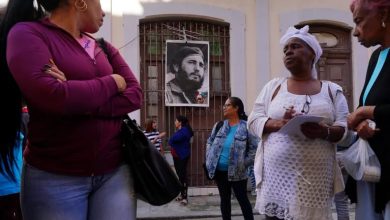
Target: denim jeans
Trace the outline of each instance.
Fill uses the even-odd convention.
[[[356,220],[383,220],[383,215],[380,214],[375,212],[374,202],[375,198],[374,199],[375,189],[375,184],[367,182],[361,181],[357,181],[357,198],[358,202],[356,204],[356,209],[355,214],[356,216]],[[388,220],[390,219],[386,219],[384,220]]]
[[[136,201],[132,178],[129,173],[127,165],[123,165],[112,172],[104,175],[83,177],[62,175],[47,172],[33,167],[24,163],[22,174],[21,193],[21,203],[23,216],[25,220],[81,220],[136,219]]]
[[[349,220],[349,201],[345,191],[344,190],[340,192],[339,192],[334,195],[334,202],[336,207],[337,219],[338,220]],[[336,154],[337,161],[341,169],[342,174],[344,183],[346,183],[348,178],[348,174],[344,167],[344,166],[341,161],[340,158],[344,151],[338,151]]]

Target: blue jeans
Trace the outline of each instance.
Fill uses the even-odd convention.
[[[337,217],[338,220],[349,220],[349,201],[345,191],[344,190],[340,192],[339,192],[334,195],[334,202],[336,207]],[[341,169],[342,174],[344,183],[346,183],[348,178],[348,174],[343,165],[340,159],[341,156],[344,151],[338,151],[336,154],[337,161]]]
[[[356,216],[355,220],[390,220],[390,202],[387,203],[385,208],[384,213],[380,214],[375,212],[374,202],[375,200],[375,184],[367,182],[361,181],[357,181],[357,197],[358,201],[356,205]]]
[[[128,219],[136,219],[136,199],[133,187],[133,180],[129,173],[127,165],[123,165],[112,172],[104,175],[83,177],[61,175],[44,171],[33,167],[24,163],[22,172],[21,195],[21,203],[23,216],[25,220],[85,220]]]

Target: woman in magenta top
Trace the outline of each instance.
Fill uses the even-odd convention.
[[[124,115],[140,108],[141,102],[141,88],[137,80],[117,49],[107,43],[110,61],[89,33],[96,33],[102,24],[104,15],[99,0],[38,0],[38,9],[34,9],[32,0],[17,0],[10,1],[3,21],[1,37],[7,36],[7,42],[1,45],[1,51],[6,50],[7,66],[1,66],[2,74],[11,74],[28,104],[30,112],[29,143],[24,153],[25,162],[22,174],[22,183],[21,200],[23,216],[27,219],[135,219],[135,199],[127,165],[123,165],[120,134],[121,120]],[[9,82],[13,83],[12,78],[8,77]],[[11,96],[17,96],[8,91]]]

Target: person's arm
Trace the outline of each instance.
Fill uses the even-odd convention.
[[[330,126],[329,127],[329,133],[327,128],[326,130],[326,134],[325,139],[329,140],[330,142],[337,143],[342,142],[345,138],[347,134],[348,130],[347,125],[347,117],[349,113],[348,104],[341,87],[339,85],[332,83],[332,86],[334,86],[337,88],[336,91],[333,96],[334,96],[333,104],[335,111],[335,119],[334,123]]]
[[[17,24],[11,30],[8,36],[7,49],[7,61],[10,69],[16,82],[31,106],[42,111],[53,114],[66,115],[83,115],[96,110],[108,100],[118,93],[118,88],[113,77],[109,75],[87,80],[68,80],[64,82],[60,82],[45,72],[44,67],[52,57],[43,34],[26,24]]]
[[[260,137],[264,134],[279,130],[282,125],[286,123],[281,120],[275,119],[270,119],[268,116],[268,106],[271,101],[271,98],[273,94],[275,89],[281,84],[282,80],[281,78],[276,78],[267,83],[263,88],[257,98],[255,102],[251,113],[248,118],[248,128],[250,132]],[[267,124],[268,121],[268,126]]]
[[[245,160],[245,166],[247,167],[254,164],[254,160],[257,148],[259,141],[259,137],[256,136],[248,132],[248,141],[246,153]]]
[[[160,138],[164,138],[162,137],[166,136],[166,132],[163,132],[159,133],[158,137]]]
[[[376,124],[376,128],[378,128],[380,130],[389,130],[390,128],[390,103],[388,104],[379,104],[375,106],[372,106],[371,112],[372,110],[372,118],[370,112],[370,111],[368,108],[366,115],[368,115],[367,119],[372,119]],[[371,106],[366,106],[369,107]]]
[[[102,116],[109,116],[113,117],[117,116],[121,116],[127,113],[131,112],[140,108],[142,103],[142,90],[140,85],[138,81],[129,67],[122,57],[117,49],[113,47],[110,43],[106,42],[107,47],[111,57],[111,65],[113,69],[113,73],[119,74],[125,79],[127,86],[123,92],[112,97],[107,102],[100,106],[96,114]],[[103,52],[97,55],[104,56]]]
[[[170,139],[170,143],[181,142],[189,138],[190,138],[189,130],[187,128],[183,127],[182,128],[178,130],[178,131],[174,133],[172,137]]]
[[[215,138],[218,131],[216,131],[216,127],[217,127],[219,123],[223,123],[224,122],[219,122],[215,123],[212,130],[210,135],[207,140],[206,146],[206,150],[207,149],[211,146],[214,141]],[[220,128],[219,128],[220,130],[223,126],[223,124],[222,124]]]

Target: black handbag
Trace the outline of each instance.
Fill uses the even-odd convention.
[[[182,187],[181,183],[168,163],[162,155],[144,134],[142,130],[127,116],[123,120],[121,133],[123,142],[123,149],[126,162],[128,163],[134,180],[135,190],[138,198],[152,205],[162,205],[168,203],[178,196]]]
[[[123,149],[125,161],[128,163],[134,180],[135,191],[138,198],[152,205],[162,205],[170,202],[180,193],[182,186],[176,175],[166,160],[162,156],[160,153],[144,134],[142,130],[133,122],[127,114],[122,123],[121,133],[123,144]],[[106,55],[111,64],[111,55],[103,38],[96,39],[96,41]]]

